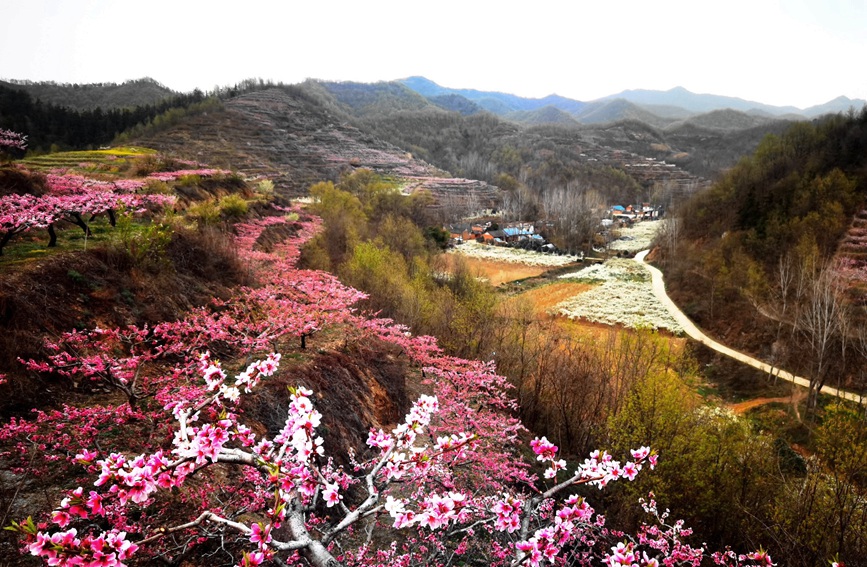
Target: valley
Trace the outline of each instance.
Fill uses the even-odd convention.
[[[553,97],[535,102],[474,92],[421,92],[424,82],[266,84],[260,81],[237,86],[118,134],[115,148],[26,156],[11,146],[0,180],[5,240],[0,259],[0,320],[5,328],[0,369],[3,480],[0,507],[14,524],[0,544],[11,557],[25,541],[25,555],[89,557],[107,540],[133,562],[260,564],[274,555],[307,565],[444,564],[465,553],[469,564],[524,564],[523,555],[560,525],[546,509],[571,514],[584,504],[628,531],[609,532],[578,520],[549,551],[567,561],[604,560],[626,537],[636,547],[656,520],[634,504],[651,491],[696,530],[696,539],[667,531],[662,540],[702,557],[731,544],[743,555],[727,565],[761,565],[764,545],[781,564],[809,567],[837,554],[852,567],[867,548],[862,467],[867,435],[859,393],[866,388],[861,256],[866,184],[862,177],[867,113],[831,116],[812,122],[742,110],[699,112],[612,101],[585,104]],[[689,318],[724,344],[748,353],[755,369],[720,356]],[[771,360],[807,378],[808,396],[768,372]],[[108,485],[87,496],[73,491],[100,474]],[[810,314],[824,296],[836,312],[822,321]],[[824,286],[828,269],[847,274],[846,287]],[[850,406],[818,393],[851,390]],[[580,461],[599,447],[612,457]],[[666,302],[659,267],[674,299]],[[845,527],[828,520],[849,513]],[[467,525],[486,529],[481,539]]]

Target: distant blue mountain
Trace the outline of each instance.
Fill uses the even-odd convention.
[[[531,111],[540,109],[550,105],[571,115],[581,111],[587,104],[582,102],[555,95],[550,95],[541,99],[526,98],[511,94],[471,89],[455,89],[443,87],[432,81],[423,77],[414,76],[397,81],[423,96],[430,98],[445,95],[459,95],[475,103],[489,112],[500,115],[518,111]]]
[[[823,104],[801,109],[791,106],[776,106],[734,97],[709,94],[696,94],[682,87],[676,87],[666,91],[637,89],[624,91],[589,102],[583,102],[556,95],[538,99],[520,97],[512,94],[471,89],[455,89],[444,87],[424,77],[416,76],[397,81],[427,98],[449,95],[461,96],[492,113],[502,115],[525,111],[534,111],[549,106],[568,113],[580,122],[587,123],[637,118],[652,123],[660,124],[718,110],[731,109],[757,116],[767,116],[791,118],[804,117],[810,118],[829,113],[845,112],[852,108],[859,111],[867,102],[861,99],[852,99],[842,96]],[[624,101],[633,104],[627,106]],[[637,106],[644,112],[639,112]]]
[[[810,117],[818,116],[824,114],[831,113],[846,112],[853,107],[855,111],[859,111],[867,102],[862,99],[850,99],[845,96],[841,96],[823,104],[810,107],[804,110],[803,113]]]
[[[704,113],[717,110],[728,109],[751,113],[766,113],[773,116],[798,115],[812,118],[823,114],[848,111],[850,106],[858,110],[867,103],[867,101],[859,99],[852,99],[842,96],[823,104],[802,109],[792,106],[776,106],[734,97],[708,94],[696,94],[682,87],[676,87],[666,91],[652,90],[628,90],[598,99],[603,100],[624,99],[642,106],[659,105],[679,107],[694,113]]]

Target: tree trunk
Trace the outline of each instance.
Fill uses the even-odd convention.
[[[86,236],[88,237],[92,236],[92,232],[90,230],[88,225],[84,222],[79,213],[74,213],[70,216],[72,217],[72,222],[78,226],[84,231]]]
[[[305,524],[303,514],[295,509],[287,513],[287,526],[294,541],[304,542],[309,541],[308,546],[298,551],[313,567],[341,567],[341,565],[320,541],[313,539],[310,535]]]
[[[57,236],[53,226],[53,224],[49,224],[47,228],[50,239],[49,240],[48,247],[55,247],[57,242]]]
[[[11,230],[5,233],[0,241],[0,255],[2,255],[3,251],[3,249],[8,242],[11,238],[13,234]]]

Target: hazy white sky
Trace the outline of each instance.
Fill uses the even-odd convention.
[[[680,85],[694,92],[734,96],[770,104],[806,107],[843,95],[867,99],[867,0],[611,0],[527,1],[439,0],[435,2],[375,0],[145,0],[0,0],[0,78],[86,83],[117,82],[148,76],[175,90],[209,89],[259,77],[294,84],[308,78],[370,82],[422,75],[447,87],[497,90],[535,98],[554,93],[584,101],[635,88],[666,90]]]

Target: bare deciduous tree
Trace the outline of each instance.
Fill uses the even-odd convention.
[[[810,411],[816,408],[818,394],[827,381],[830,357],[836,341],[841,340],[842,321],[846,318],[846,304],[837,279],[830,268],[824,268],[819,270],[806,287],[806,302],[802,308],[798,322],[798,327],[808,342],[811,356],[810,387],[807,406]]]

